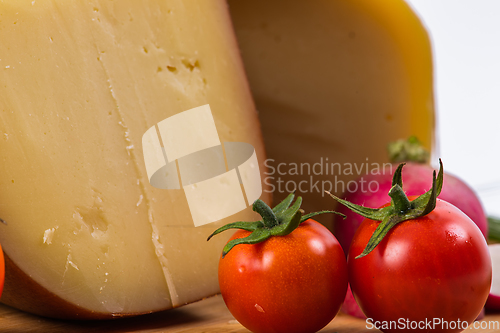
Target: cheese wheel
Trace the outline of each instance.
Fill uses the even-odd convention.
[[[184,191],[180,189],[157,189],[149,183],[143,153],[142,137],[146,131],[167,118],[193,108],[209,104],[220,142],[242,142],[252,145],[261,164],[265,159],[259,123],[244,72],[225,1],[157,1],[38,1],[14,0],[0,4],[0,194],[0,216],[7,224],[0,224],[0,242],[6,254],[6,279],[2,302],[23,310],[46,316],[64,318],[103,318],[141,314],[179,306],[218,293],[217,265],[223,246],[232,233],[222,234],[207,243],[206,238],[218,227],[235,220],[258,220],[250,207],[218,222],[195,227]],[[269,194],[264,193],[261,199],[268,201]]]
[[[359,189],[350,181],[371,170],[377,171],[388,161],[386,145],[391,141],[416,135],[429,150],[434,147],[434,111],[432,57],[428,35],[417,16],[403,0],[320,0],[312,1],[290,0],[228,0],[230,10],[250,85],[262,123],[269,165],[265,180],[271,187],[276,203],[294,189],[305,198],[303,207],[307,212],[334,208],[334,202],[323,190],[338,194],[347,191],[375,191],[378,184],[366,184],[365,189]],[[322,215],[317,219],[328,225],[332,217]]]

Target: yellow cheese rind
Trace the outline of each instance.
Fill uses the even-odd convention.
[[[142,153],[142,135],[161,120],[206,103],[210,105],[221,141],[246,142],[255,147],[259,162],[263,163],[265,157],[257,117],[244,74],[225,3],[221,1],[197,2],[148,0],[139,2],[131,0],[117,2],[101,1],[54,1],[50,2],[8,1],[0,4],[0,132],[0,217],[8,223],[1,226],[0,243],[13,264],[30,279],[30,284],[55,296],[47,299],[51,303],[69,304],[96,317],[146,313],[178,306],[217,293],[217,263],[223,246],[230,235],[223,235],[208,243],[205,238],[216,228],[227,221],[256,219],[250,208],[216,223],[195,228],[182,190],[160,190],[149,184]],[[9,269],[3,301],[16,307],[15,299],[27,299],[31,288],[25,288],[26,280],[9,278]],[[78,311],[57,312],[58,307],[37,305],[25,309],[48,316],[61,317],[78,317]]]
[[[420,21],[404,1],[341,0],[302,1],[298,0],[254,1],[228,0],[229,7],[251,88],[263,126],[263,131],[270,167],[265,182],[274,185],[274,201],[279,201],[295,188],[304,198],[304,210],[311,211],[333,208],[334,203],[322,190],[328,190],[338,195],[347,190],[348,182],[387,160],[386,143],[415,134],[429,150],[433,146],[434,114],[431,49],[428,36]],[[328,216],[321,216],[317,219],[325,223],[332,219]]]

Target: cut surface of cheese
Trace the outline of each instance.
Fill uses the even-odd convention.
[[[24,310],[47,316],[69,318],[91,318],[130,315],[168,309],[218,293],[217,265],[223,246],[231,234],[218,236],[209,242],[205,239],[217,227],[236,220],[256,220],[250,207],[216,223],[194,227],[184,191],[158,189],[149,184],[143,157],[141,138],[147,130],[162,120],[189,109],[209,103],[221,142],[244,142],[254,146],[259,163],[264,163],[265,158],[258,120],[245,76],[226,4],[222,1],[133,1],[35,1],[18,0],[0,2],[0,217],[8,223],[0,226],[0,241],[7,257],[8,265],[5,290],[1,301]],[[262,199],[268,202],[268,193],[263,193]]]
[[[293,189],[306,198],[303,206],[306,212],[332,208],[333,200],[324,194],[323,189],[339,194],[348,190],[356,190],[349,181],[388,161],[386,146],[389,141],[416,135],[429,150],[433,146],[434,114],[431,49],[428,36],[420,21],[404,1],[340,0],[336,1],[322,0],[315,1],[285,0],[229,0],[230,11],[253,95],[261,119],[269,167],[265,181],[271,185],[277,203]],[[321,216],[317,219],[326,223],[331,217]]]

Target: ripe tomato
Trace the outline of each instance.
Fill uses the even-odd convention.
[[[229,310],[240,323],[253,332],[300,333],[318,331],[330,322],[338,312],[346,294],[347,286],[347,267],[344,253],[339,243],[330,231],[317,222],[307,219],[288,235],[272,237],[258,244],[241,244],[234,247],[219,262],[219,282],[222,295]],[[247,237],[251,232],[239,229],[231,239]]]
[[[363,311],[373,324],[384,332],[421,331],[452,332],[460,332],[477,317],[484,305],[489,293],[491,280],[491,262],[486,243],[482,233],[472,220],[454,206],[437,198],[435,209],[427,215],[402,222],[392,228],[374,250],[364,257],[355,259],[363,250],[380,222],[369,219],[365,219],[356,232],[348,254],[348,264],[349,280],[354,296]],[[386,327],[393,322],[393,328]]]

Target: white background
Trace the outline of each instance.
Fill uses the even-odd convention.
[[[430,34],[434,56],[435,91],[437,114],[438,155],[442,158],[446,171],[456,175],[467,182],[479,194],[488,215],[500,216],[500,0],[406,0],[420,17]]]

